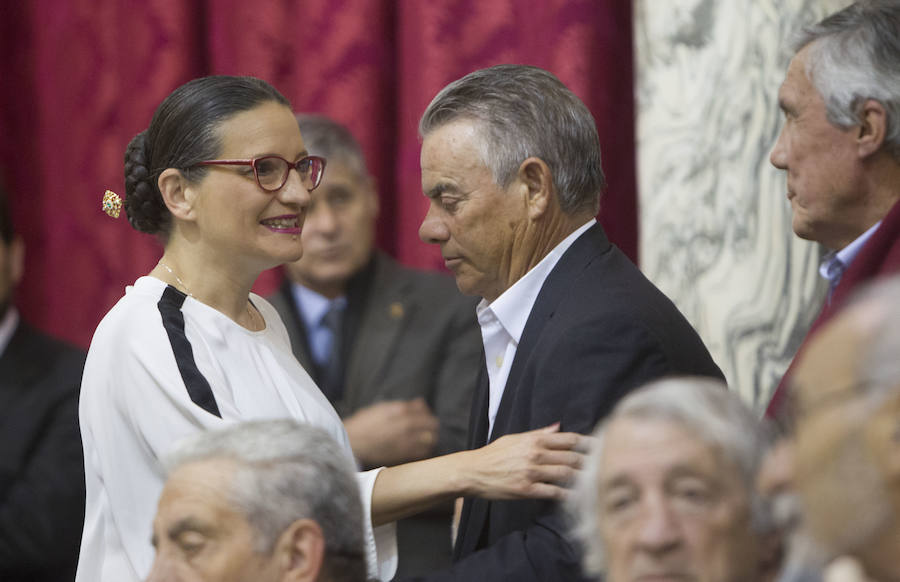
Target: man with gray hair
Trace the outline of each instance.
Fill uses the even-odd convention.
[[[600,143],[593,118],[583,103],[550,72],[531,66],[501,65],[473,72],[443,88],[428,107],[420,121],[422,185],[430,205],[418,232],[423,240],[438,246],[462,293],[482,297],[477,310],[486,361],[473,401],[468,446],[474,449],[508,434],[534,429],[559,422],[562,430],[588,433],[624,393],[655,378],[671,374],[722,375],[698,336],[672,303],[608,240],[596,218],[605,181],[600,160]],[[568,541],[566,527],[555,503],[467,499],[463,505],[451,570],[431,579],[468,580],[580,580],[578,553]]]
[[[794,477],[802,508],[801,530],[816,546],[823,562],[842,555],[855,558],[872,581],[897,581],[900,577],[900,388],[900,276],[894,276],[865,289],[852,300],[842,312],[821,329],[799,360],[792,384],[792,411],[795,424]]]
[[[755,492],[755,480],[764,448],[764,437],[755,415],[720,382],[694,377],[681,377],[656,381],[624,398],[594,432],[595,441],[569,504],[583,548],[585,572],[603,576],[607,582],[626,582],[643,579],[687,579],[717,582],[755,582],[772,579],[777,571],[776,552],[778,539],[772,528],[769,507]]]
[[[165,461],[168,477],[162,492],[153,526],[152,542],[157,554],[147,582],[358,582],[366,579],[366,562],[364,554],[362,503],[351,460],[328,435],[319,429],[290,420],[244,422],[222,430],[199,433],[181,442]]]
[[[779,104],[785,116],[784,126],[771,154],[771,163],[787,172],[787,196],[793,212],[793,230],[799,237],[819,242],[829,250],[819,270],[830,285],[829,298],[798,352],[798,357],[823,324],[831,318],[859,285],[878,276],[900,271],[900,3],[896,0],[860,0],[804,30],[795,46],[796,51],[779,92]],[[766,416],[779,418],[793,368],[793,363],[772,397]]]

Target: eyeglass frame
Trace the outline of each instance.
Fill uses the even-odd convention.
[[[283,157],[274,154],[248,159],[233,159],[209,160],[198,162],[193,166],[227,165],[236,166],[251,166],[257,185],[263,190],[270,193],[276,192],[283,188],[287,181],[291,169],[295,169],[302,178],[303,175],[298,168],[298,165],[308,160],[318,160],[321,164],[321,169],[318,180],[310,187],[306,189],[311,192],[317,188],[321,183],[327,163],[326,158],[314,155],[308,155],[303,157],[295,162],[291,162]],[[263,186],[260,181],[256,165],[258,161],[267,159],[279,159],[287,164],[287,170],[284,174],[283,179],[280,185],[274,189],[270,189]]]

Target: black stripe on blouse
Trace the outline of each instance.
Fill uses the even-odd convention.
[[[208,382],[198,368],[194,358],[192,347],[185,334],[185,325],[184,318],[181,308],[187,296],[169,284],[164,291],[158,305],[162,318],[163,324],[170,341],[177,365],[191,400],[203,409],[217,417],[221,417],[213,392]]]

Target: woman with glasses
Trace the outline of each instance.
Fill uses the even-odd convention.
[[[154,559],[148,533],[164,478],[159,460],[179,437],[234,421],[289,417],[323,427],[352,455],[340,418],[292,354],[286,330],[272,306],[250,290],[262,271],[301,257],[300,234],[306,209],[327,165],[325,159],[308,155],[288,100],[266,83],[255,78],[218,76],[197,79],[178,88],[158,106],[148,129],[133,138],[125,154],[125,210],[134,229],[158,236],[165,250],[151,273],[138,279],[99,324],[91,343],[82,385],[80,416],[86,468],[87,506],[77,581],[82,582],[127,582],[145,578]],[[581,455],[570,451],[582,437],[549,429],[502,439],[481,449],[358,474],[365,507],[376,527],[456,496],[559,498],[564,490],[557,483],[569,478]],[[391,578],[396,561],[390,526],[369,531],[366,553],[371,577]],[[216,543],[201,529],[187,524],[174,541],[200,560],[206,545]]]

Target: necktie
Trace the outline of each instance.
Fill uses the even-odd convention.
[[[330,332],[330,344],[326,350],[326,358],[320,365],[319,382],[321,390],[332,403],[341,399],[343,388],[343,364],[341,360],[342,338],[343,305],[338,302],[333,302],[329,309],[322,318],[320,324],[322,328]]]

